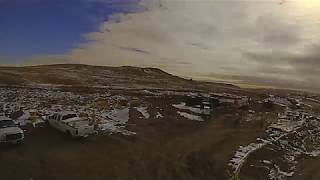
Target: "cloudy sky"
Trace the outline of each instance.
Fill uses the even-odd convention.
[[[87,64],[116,66],[125,65],[148,67],[158,67],[175,74],[198,79],[211,80],[226,80],[231,82],[320,90],[320,80],[318,76],[320,72],[320,1],[316,0],[68,0],[0,0],[0,64],[7,64],[83,63]]]

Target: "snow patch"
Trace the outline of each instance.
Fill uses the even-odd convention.
[[[150,117],[150,115],[147,110],[147,107],[138,107],[136,108],[137,110],[138,111],[143,115],[145,119],[149,119]]]
[[[204,121],[200,116],[189,114],[190,113],[180,112],[178,111],[177,113],[181,116],[190,120],[197,121]]]
[[[125,108],[123,109],[115,109],[110,112],[103,115],[104,116],[109,118],[114,121],[118,122],[120,124],[126,124],[128,122],[129,118],[129,108]]]
[[[159,119],[159,118],[163,118],[164,116],[159,112],[157,112],[156,118]]]
[[[188,110],[194,113],[200,114],[204,114],[209,115],[210,113],[210,108],[207,108],[209,107],[203,109],[199,108],[192,107],[188,106],[187,107],[185,102],[183,102],[179,104],[173,104],[172,106],[178,109],[184,110]]]

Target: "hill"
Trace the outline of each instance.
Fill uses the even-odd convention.
[[[28,66],[20,67],[0,67],[0,85],[11,86],[85,86],[96,87],[119,88],[154,88],[177,89],[196,89],[200,90],[216,88],[237,88],[236,86],[225,84],[194,81],[188,80],[168,73],[156,68],[143,68],[127,66],[118,67],[96,66],[77,64],[57,64],[53,65]]]

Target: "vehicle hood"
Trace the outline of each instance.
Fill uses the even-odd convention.
[[[1,134],[10,134],[23,133],[23,130],[18,127],[10,127],[6,128],[1,128],[0,131]]]

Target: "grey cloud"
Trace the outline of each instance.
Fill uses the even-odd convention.
[[[303,84],[300,84],[300,86],[316,89],[320,89],[319,79],[320,69],[317,67],[320,67],[320,41],[318,45],[314,45],[305,49],[305,51],[301,53],[294,53],[279,51],[266,53],[250,52],[244,53],[248,60],[258,64],[257,72],[264,73],[266,77],[273,75],[278,75],[286,77],[289,79],[295,76],[297,80],[291,80],[293,85],[294,84],[298,85],[303,79]],[[275,81],[277,81],[273,80],[273,85]]]
[[[284,21],[276,17],[271,14],[265,14],[257,18],[255,26],[257,27],[257,41],[260,41],[264,46],[272,48],[281,48],[294,45],[302,41],[301,37],[300,37],[302,33],[302,26],[298,24],[295,24],[295,22],[290,22]]]
[[[191,43],[191,47],[192,46],[205,50],[209,50],[209,47],[206,45],[202,43]]]
[[[137,48],[127,47],[118,47],[123,50],[137,52],[137,53],[150,54],[148,51]]]

